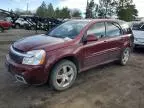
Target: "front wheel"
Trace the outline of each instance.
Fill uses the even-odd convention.
[[[121,66],[122,65],[126,65],[129,59],[131,50],[130,48],[125,48],[122,53],[120,61]]]
[[[16,29],[20,29],[20,24],[16,24],[15,27]]]
[[[1,26],[0,29],[0,33],[4,31],[4,30]]]
[[[32,29],[30,30],[35,30],[35,27],[33,26],[29,27]]]
[[[68,60],[63,60],[61,61],[55,65],[52,71],[50,78],[50,85],[56,90],[61,91],[66,89],[70,87],[71,87],[75,80],[77,75],[77,70],[76,65],[72,62]]]

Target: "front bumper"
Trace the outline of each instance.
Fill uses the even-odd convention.
[[[137,48],[144,48],[144,43],[134,43],[134,47]]]
[[[45,69],[43,65],[36,66],[32,66],[20,64],[15,63],[9,56],[8,54],[6,57],[6,61],[5,63],[8,70],[14,77],[15,75],[16,80],[23,83],[28,84],[37,84],[35,85],[43,84],[47,81],[48,77],[48,73],[44,71],[46,70]]]
[[[140,40],[134,40],[134,47],[144,47],[144,40],[140,39],[142,40],[138,39]]]

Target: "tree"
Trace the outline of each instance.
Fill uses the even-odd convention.
[[[98,17],[100,18],[104,18],[105,16],[105,9],[100,5],[99,4],[98,11]]]
[[[89,4],[88,0],[87,0],[87,4],[86,9],[85,18],[89,18],[90,14],[89,16],[90,9],[89,11]]]
[[[95,6],[94,0],[91,0],[89,3],[88,0],[87,1],[86,14],[86,18],[94,18],[94,12],[93,14]]]
[[[136,5],[134,5],[132,0],[119,0],[119,6],[117,8],[117,15],[119,19],[127,21],[131,21],[135,19],[138,14],[138,12],[135,6]]]
[[[40,7],[39,6],[36,12],[37,15],[42,17],[46,17],[47,15],[47,7],[44,1],[43,1]]]
[[[53,5],[50,3],[48,6],[47,12],[45,13],[47,13],[47,17],[51,17],[50,18],[55,16],[54,13],[55,15]]]
[[[10,12],[13,13],[13,10],[11,8]]]
[[[62,8],[62,10],[60,12],[60,18],[66,19],[64,18],[70,18],[71,17],[70,14],[70,10],[66,7]]]
[[[117,4],[116,0],[99,0],[99,4],[94,3],[94,0],[92,0],[89,2],[87,1],[86,16],[86,18],[95,18],[99,17],[103,18],[107,17],[111,16],[110,17],[117,12],[114,10],[116,10],[116,6]]]
[[[14,12],[18,15],[21,15],[22,11],[21,9],[17,8],[16,9]]]
[[[126,7],[128,3],[129,4],[132,4],[133,2],[133,0],[118,0],[118,6],[121,7]]]
[[[44,1],[42,3],[38,8],[36,12],[37,15],[41,17],[57,18],[64,18],[62,19],[66,18],[70,18],[71,17],[70,14],[70,10],[66,7],[61,8],[63,9],[56,8],[54,11],[53,5],[51,3],[47,5],[46,5]]]
[[[116,15],[116,11],[117,1],[115,0],[99,0],[99,9],[98,13],[99,11],[99,16],[101,17],[105,17],[103,18],[108,17],[112,17],[115,13]]]
[[[94,18],[98,18],[98,17],[99,13],[98,15],[99,11],[99,5],[97,4],[95,4],[94,17]]]
[[[62,11],[58,8],[56,8],[55,12],[54,16],[55,15],[54,17],[56,18],[60,18],[60,11]]]
[[[81,12],[80,11],[75,9],[76,10],[71,11],[71,16],[74,17],[81,17]]]

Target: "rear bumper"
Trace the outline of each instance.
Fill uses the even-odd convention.
[[[14,61],[10,59],[9,55],[6,56],[6,60],[5,64],[8,70],[8,72],[10,72],[14,77],[15,75],[16,80],[23,83],[28,84],[37,84],[35,85],[39,84],[37,85],[43,84],[47,81],[48,77],[48,73],[44,71],[46,70],[45,69],[43,65],[37,66],[31,66],[20,64],[15,63]]]

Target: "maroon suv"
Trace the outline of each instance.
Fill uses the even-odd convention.
[[[133,35],[131,29],[126,22],[118,20],[104,19],[97,19],[95,20],[72,20],[64,23],[58,26],[52,30],[45,34],[38,35],[25,38],[15,42],[10,48],[9,53],[6,57],[6,66],[8,67],[8,71],[12,73],[18,81],[22,82],[26,84],[43,84],[48,81],[53,88],[57,90],[64,90],[70,87],[74,82],[77,76],[77,74],[81,72],[97,66],[103,64],[115,61],[119,61],[120,64],[125,65],[128,61],[131,49],[133,45]]]

